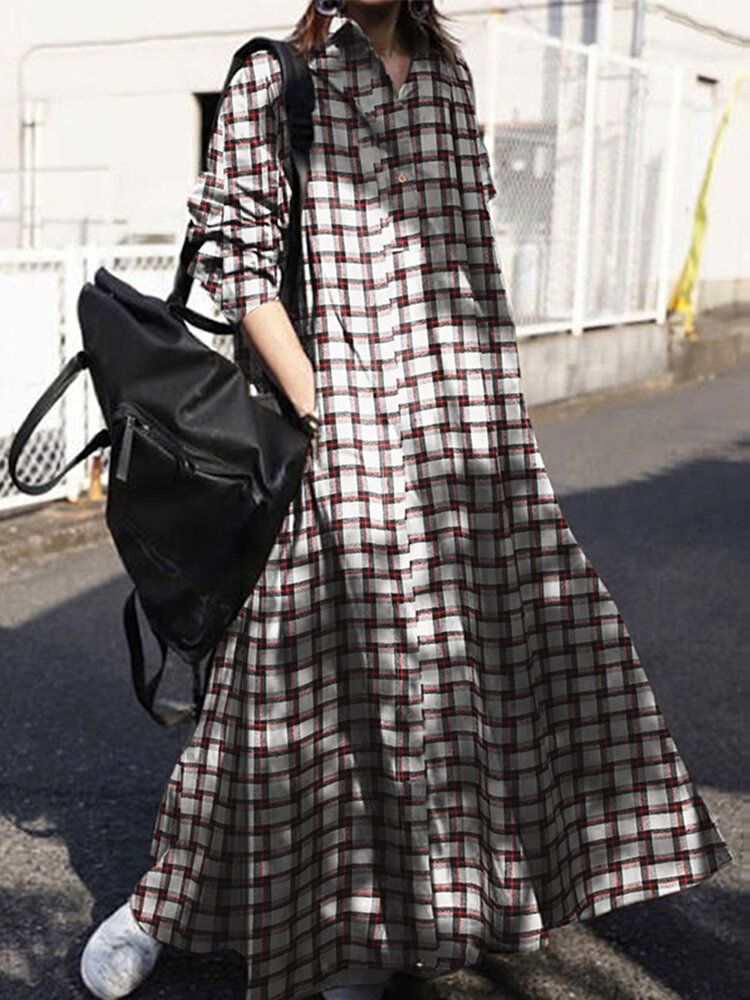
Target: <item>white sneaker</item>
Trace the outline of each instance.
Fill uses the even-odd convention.
[[[128,900],[99,925],[89,939],[82,953],[80,964],[80,975],[88,990],[100,1000],[118,1000],[134,991],[151,973],[164,946],[143,929],[134,916]]]

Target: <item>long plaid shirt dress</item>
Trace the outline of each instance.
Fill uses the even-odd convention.
[[[304,210],[305,290],[312,321],[300,335],[314,365],[321,427],[300,488],[258,583],[218,648],[201,717],[166,786],[153,835],[152,864],[129,897],[135,915],[160,941],[198,952],[230,948],[247,958],[247,1000],[303,1000],[341,970],[407,971],[427,977],[479,962],[483,951],[530,951],[547,945],[550,929],[687,888],[733,860],[668,731],[621,614],[561,512],[530,423],[520,380],[517,345],[488,209],[496,188],[477,127],[472,79],[463,55],[455,68],[425,41],[398,93],[364,31],[346,15],[336,15],[324,45],[309,56],[317,93],[309,190]],[[194,272],[231,321],[279,293],[290,192],[280,66],[269,52],[259,50],[235,76],[210,145],[208,165],[188,199],[193,231],[215,231],[194,263]],[[237,341],[237,363],[250,365],[247,346]]]

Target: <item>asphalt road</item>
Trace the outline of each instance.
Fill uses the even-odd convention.
[[[750,589],[748,549],[750,357],[741,367],[716,379],[590,406],[544,410],[532,416],[541,450],[566,518],[623,612],[658,701],[692,776],[738,861],[698,886],[554,931],[549,949],[528,955],[497,955],[479,967],[440,980],[442,996],[512,1000],[733,1000],[740,997],[740,930],[741,671],[748,658],[748,638],[740,633]],[[65,1000],[88,996],[77,974],[80,952],[94,927],[123,902],[137,878],[148,865],[148,845],[162,789],[191,729],[162,730],[150,721],[132,695],[120,622],[120,607],[129,588],[113,548],[107,544],[29,563],[0,581],[0,665],[2,684],[0,752],[0,999]],[[169,949],[149,981],[133,996],[141,1000],[199,998],[244,1000],[244,963],[234,952],[194,955]]]

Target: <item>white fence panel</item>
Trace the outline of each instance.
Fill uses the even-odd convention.
[[[2,363],[0,367],[0,512],[36,500],[25,494],[19,495],[10,480],[7,459],[12,437],[26,413],[66,360],[65,319],[66,265],[63,251],[47,255],[26,251],[18,251],[0,258],[0,301],[3,317]],[[45,418],[27,446],[19,470],[24,479],[37,484],[51,477],[62,463],[66,451],[71,404],[67,398]],[[65,496],[68,484],[63,482],[44,498]]]
[[[165,299],[171,290],[177,263],[177,247],[173,244],[147,246],[71,247],[56,251],[14,250],[0,252],[0,299],[5,319],[3,338],[3,364],[0,368],[0,511],[39,502],[37,498],[17,491],[11,482],[6,464],[10,443],[26,413],[68,359],[83,347],[77,312],[78,299],[84,283],[92,280],[100,265],[144,293]],[[37,484],[52,477],[105,424],[88,372],[82,373],[43,422],[26,449],[19,471],[24,479]],[[88,486],[91,459],[71,471],[59,485],[42,497],[46,500],[67,496],[75,499]],[[192,308],[209,317],[221,319],[206,291],[195,283],[189,300]],[[205,343],[229,357],[233,354],[232,336],[215,336],[190,326],[191,332]],[[101,454],[106,471],[108,451]]]
[[[663,319],[676,157],[680,72],[608,53],[596,45],[578,45],[504,25],[490,17],[481,61],[475,68],[480,116],[498,193],[492,206],[500,260],[519,336],[561,330],[579,333],[585,328],[623,322]]]

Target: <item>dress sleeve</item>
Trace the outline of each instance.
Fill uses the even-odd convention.
[[[490,158],[487,148],[478,126],[475,88],[472,74],[470,68],[463,55],[459,55],[458,63],[463,79],[465,94],[465,114],[468,124],[473,155],[475,156],[486,201],[488,202],[496,196],[497,190],[492,176]]]
[[[283,167],[287,146],[285,112],[281,98],[282,73],[279,63],[268,50],[256,50],[233,78],[220,105],[215,130],[209,141],[205,169],[198,177],[188,199],[188,237],[210,234],[214,237],[200,246],[187,271],[202,284],[228,321],[238,323],[260,304],[279,297],[285,254],[284,242],[291,198],[291,186]]]

